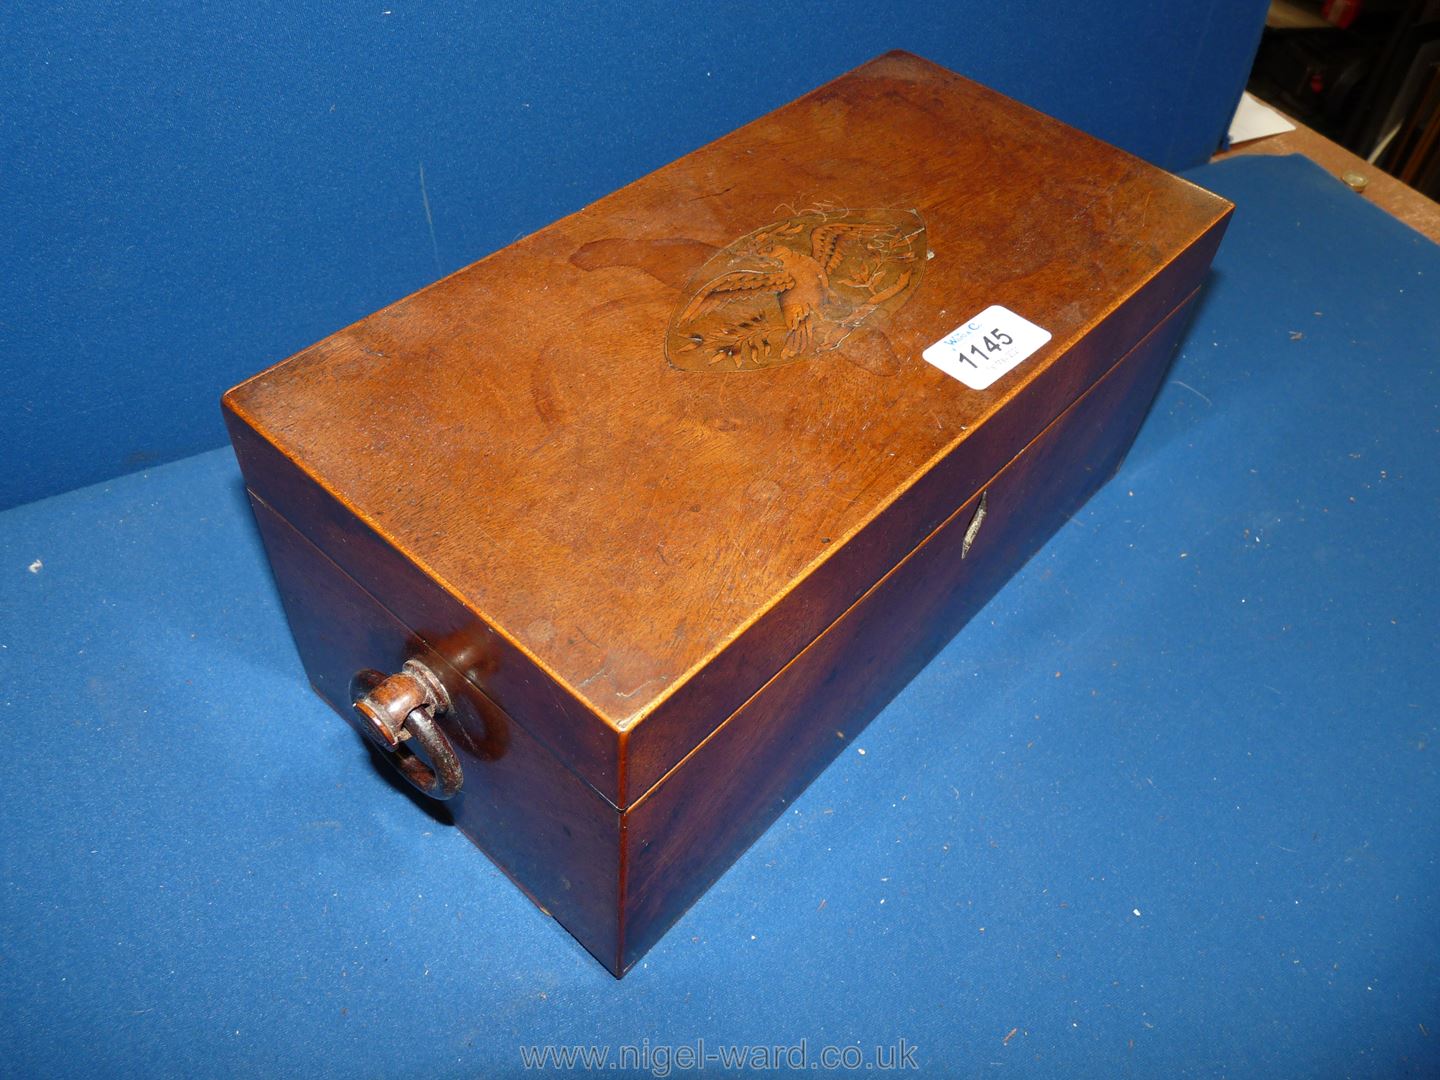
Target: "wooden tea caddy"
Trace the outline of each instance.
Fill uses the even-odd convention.
[[[427,794],[450,799],[456,824],[615,975],[624,973],[1120,463],[1152,400],[1232,208],[1224,200],[913,55],[892,52],[322,341],[226,393],[224,412],[302,659],[315,690]]]

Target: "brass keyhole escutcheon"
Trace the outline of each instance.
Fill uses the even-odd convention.
[[[442,682],[426,664],[414,659],[406,661],[401,672],[387,676],[370,668],[360,672],[351,681],[352,702],[366,736],[409,783],[425,795],[443,801],[459,793],[464,776],[453,746],[436,721],[451,710],[451,699]]]
[[[987,513],[988,491],[982,490],[976,510],[967,528],[962,541],[961,560],[967,558],[985,520]]]

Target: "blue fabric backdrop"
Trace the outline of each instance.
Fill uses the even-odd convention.
[[[454,831],[440,826],[376,772],[357,738],[306,689],[228,449],[0,514],[0,719],[11,745],[0,766],[0,1066],[1,1076],[520,1076],[523,1046],[622,1045],[774,1045],[915,1047],[920,1076],[1434,1077],[1440,1070],[1440,680],[1434,541],[1439,531],[1440,251],[1300,159],[1227,161],[1189,174],[1239,205],[1187,342],[1124,468],[968,626],[623,982],[618,983]]]
[[[117,5],[85,0],[66,5],[0,6],[0,398],[0,508],[223,444],[216,400],[225,387],[416,288],[517,238],[890,48],[910,48],[1159,163],[1178,168],[1205,160],[1221,138],[1257,45],[1265,0],[1148,4],[1127,0],[1061,5],[1038,0],[889,5],[860,0],[514,4],[289,3]]]

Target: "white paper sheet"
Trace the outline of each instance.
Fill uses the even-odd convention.
[[[1247,91],[1243,93],[1238,107],[1229,127],[1228,135],[1231,146],[1266,136],[1295,130],[1295,125],[1274,109],[1260,101]]]

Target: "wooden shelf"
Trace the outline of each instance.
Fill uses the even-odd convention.
[[[1347,175],[1359,176],[1367,183],[1357,194],[1380,207],[1433,241],[1440,243],[1440,205],[1424,195],[1287,115],[1287,119],[1296,125],[1296,130],[1253,140],[1217,154],[1211,160],[1221,160],[1242,154],[1267,154],[1271,155],[1302,154],[1345,183]]]

